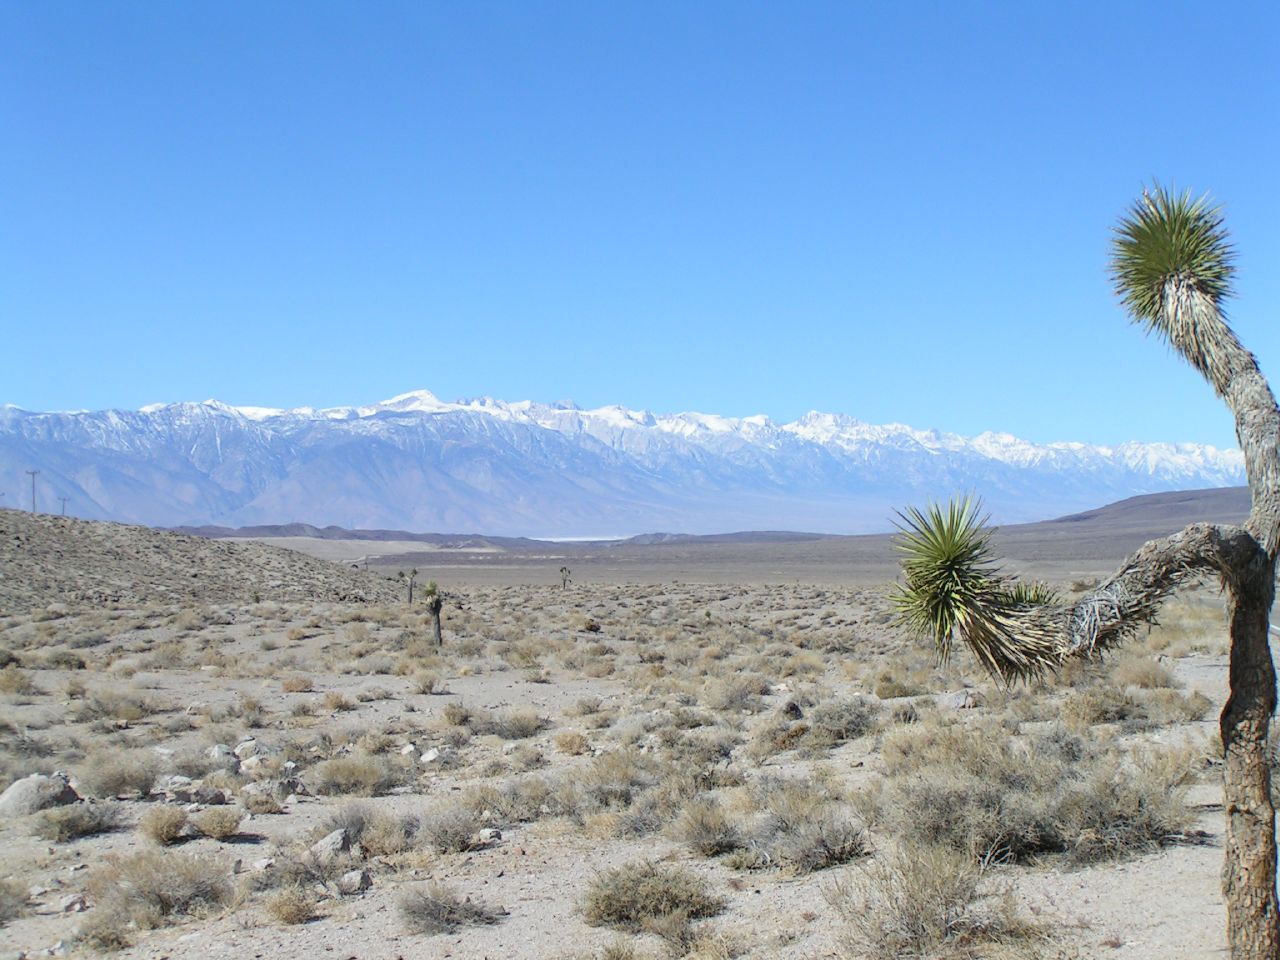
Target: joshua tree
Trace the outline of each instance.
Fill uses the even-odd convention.
[[[570,579],[571,570],[566,566],[562,566],[559,571],[562,582],[562,591],[567,589],[567,584],[572,581]]]
[[[1062,604],[1047,590],[1003,577],[994,568],[985,521],[972,499],[902,514],[903,585],[896,596],[901,622],[934,639],[943,658],[957,639],[968,646],[987,669],[1008,681],[1030,677],[1073,658],[1107,651],[1131,636],[1139,624],[1152,621],[1161,603],[1180,587],[1216,575],[1227,596],[1230,640],[1229,696],[1219,721],[1223,749],[1226,834],[1223,887],[1232,960],[1280,960],[1280,920],[1277,915],[1275,826],[1267,754],[1268,727],[1276,705],[1275,673],[1268,643],[1269,612],[1273,602],[1280,527],[1280,412],[1267,381],[1225,320],[1223,302],[1230,293],[1233,254],[1219,208],[1155,186],[1120,219],[1113,238],[1111,272],[1117,293],[1133,319],[1161,336],[1205,378],[1233,412],[1251,493],[1252,509],[1243,526],[1200,523],[1142,546],[1106,581],[1074,603]]]
[[[414,567],[407,576],[402,569],[397,572],[397,578],[403,581],[407,581],[407,602],[412,605],[413,599],[414,586],[419,572]]]
[[[427,609],[432,618],[433,642],[436,647],[442,647],[441,611],[443,606],[443,595],[439,590],[437,583],[433,580],[428,583],[423,592]]]

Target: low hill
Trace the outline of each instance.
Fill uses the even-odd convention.
[[[248,602],[255,599],[287,601],[389,601],[401,596],[398,586],[386,578],[269,545],[223,541],[136,526],[9,510],[0,510],[0,613],[18,612],[61,602],[73,606],[101,604]]]

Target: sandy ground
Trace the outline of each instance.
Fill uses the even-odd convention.
[[[828,892],[865,873],[900,842],[887,823],[867,822],[868,854],[806,873],[781,863],[756,870],[699,854],[674,831],[678,805],[639,835],[620,828],[632,807],[555,809],[545,805],[528,820],[477,808],[475,791],[541,779],[566,792],[587,785],[612,758],[708,775],[706,791],[745,825],[760,814],[749,798],[783,776],[831,799],[825,807],[862,823],[870,795],[894,776],[885,745],[931,724],[969,730],[996,721],[1015,733],[1064,722],[1091,750],[1121,756],[1134,747],[1190,751],[1188,802],[1196,837],[1078,868],[1054,854],[993,868],[988,882],[1009,889],[1017,914],[1039,932],[1014,943],[968,945],[969,956],[1200,958],[1224,956],[1220,768],[1212,763],[1215,714],[1226,694],[1220,601],[1208,590],[1171,606],[1163,626],[1134,642],[1129,658],[1040,688],[1003,693],[960,657],[944,669],[893,627],[884,588],[833,572],[807,580],[794,553],[771,562],[789,576],[743,583],[761,569],[754,558],[688,561],[688,554],[658,583],[578,561],[567,590],[541,565],[488,569],[539,571],[537,583],[494,585],[487,575],[427,570],[446,590],[444,649],[431,647],[429,616],[421,605],[300,600],[245,602],[230,575],[208,578],[226,592],[178,603],[64,603],[10,611],[0,619],[0,646],[14,661],[0,673],[0,772],[5,783],[34,771],[67,770],[86,796],[114,767],[145,766],[147,786],[92,801],[117,804],[121,822],[110,832],[60,842],[41,835],[43,814],[0,821],[0,879],[31,893],[0,933],[1,956],[93,955],[86,933],[111,911],[112,864],[139,852],[199,856],[205,870],[236,885],[235,897],[203,912],[123,925],[130,958],[594,958],[622,943],[637,957],[853,958]],[[332,817],[356,803],[393,819],[467,809],[502,836],[452,853],[413,839],[403,851],[368,853],[369,890],[343,896],[328,880],[307,885],[315,919],[291,925],[272,913],[255,861],[293,857],[333,826]],[[726,904],[682,955],[657,935],[588,924],[583,899],[604,871],[645,858],[704,877]],[[163,788],[180,768],[242,805],[254,785],[280,781],[286,757],[307,789],[272,812],[250,812],[224,841],[202,835],[162,848],[139,825],[158,806],[189,806]],[[867,732],[811,747],[761,748],[791,701],[805,713],[854,698],[869,704],[876,719]],[[437,934],[413,932],[400,906],[405,893],[433,880],[502,912],[496,923]],[[1071,711],[1083,697],[1189,702],[1207,697],[1197,719],[1107,720]],[[324,789],[324,765],[342,757],[368,760],[390,773],[385,783],[369,789]],[[211,747],[253,738],[265,761],[234,776],[201,767]],[[539,717],[535,729],[513,733],[474,717]],[[692,766],[669,766],[714,741],[728,751]],[[1151,686],[1110,680],[1113,667],[1135,679],[1168,671]],[[946,697],[967,689],[976,706],[957,710]],[[83,893],[84,912],[62,912],[63,902]],[[456,758],[452,764],[420,761],[432,749]],[[1090,564],[1067,562],[1057,573],[1090,572]],[[822,544],[807,544],[808,561],[820,565]],[[902,718],[905,703],[923,713],[915,725]],[[192,818],[215,807],[194,803]]]

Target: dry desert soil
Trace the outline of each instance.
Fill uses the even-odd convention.
[[[259,958],[856,958],[860,957],[1199,958],[1223,956],[1221,767],[1214,719],[1224,699],[1226,667],[1221,600],[1211,584],[1178,599],[1120,655],[1009,689],[993,684],[962,651],[947,664],[892,624],[893,557],[886,538],[736,539],[648,544],[418,549],[412,542],[311,542],[222,540],[0,510],[0,790],[33,775],[66,774],[70,788],[41,810],[0,797],[0,957]],[[1195,519],[1233,519],[1239,503],[1171,502],[1001,533],[1013,569],[1048,580],[1065,594],[1085,589],[1142,539]],[[443,645],[436,647],[422,587],[434,579],[443,593]],[[398,572],[419,570],[413,604]]]

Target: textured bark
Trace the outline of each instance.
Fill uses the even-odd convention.
[[[1231,645],[1229,674],[1230,694],[1219,721],[1224,753],[1224,802],[1226,826],[1223,890],[1228,912],[1228,937],[1232,960],[1275,960],[1280,957],[1280,915],[1277,904],[1275,820],[1267,752],[1268,728],[1276,706],[1275,675],[1268,640],[1269,613],[1274,595],[1275,562],[1264,554],[1239,577],[1228,583]]]
[[[1228,912],[1228,937],[1232,960],[1280,960],[1280,915],[1277,911],[1275,813],[1271,798],[1267,747],[1268,729],[1276,706],[1275,673],[1268,640],[1268,625],[1274,594],[1276,554],[1280,544],[1280,416],[1275,399],[1254,358],[1240,343],[1216,306],[1189,279],[1174,278],[1165,284],[1163,312],[1171,344],[1204,376],[1235,415],[1237,437],[1244,455],[1252,502],[1246,528],[1258,547],[1250,561],[1230,564],[1223,578],[1230,600],[1230,640],[1229,697],[1219,720],[1224,752],[1224,791],[1227,835],[1222,889]]]
[[[1270,722],[1276,708],[1276,679],[1268,635],[1280,538],[1280,411],[1254,357],[1239,342],[1214,303],[1185,278],[1175,277],[1165,284],[1162,328],[1172,344],[1205,378],[1233,411],[1251,493],[1251,511],[1244,527],[1195,524],[1174,535],[1145,544],[1113,576],[1070,608],[1050,607],[1029,611],[1019,632],[1033,639],[1056,633],[1061,640],[1057,656],[1087,655],[1128,638],[1138,623],[1151,621],[1163,600],[1182,585],[1209,574],[1218,574],[1229,597],[1230,637],[1229,696],[1219,720],[1224,760],[1225,855],[1222,879],[1231,960],[1280,960],[1280,916],[1276,888],[1277,849],[1267,747]]]
[[[431,594],[427,602],[427,608],[432,620],[433,639],[435,647],[442,647],[442,636],[441,613],[443,603],[443,599],[437,594]]]
[[[1080,655],[1105,650],[1128,638],[1140,624],[1153,621],[1161,603],[1180,587],[1215,574],[1226,583],[1261,560],[1259,546],[1253,535],[1244,527],[1202,523],[1190,525],[1178,533],[1146,543],[1108,579],[1068,608],[1044,607],[1042,616],[1065,618],[1063,628],[1067,638],[1066,655]]]

